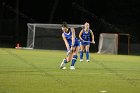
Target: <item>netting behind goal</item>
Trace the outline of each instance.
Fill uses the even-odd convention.
[[[105,33],[101,33],[100,36],[99,40],[98,53],[107,54],[117,54],[118,52],[118,34],[111,34]]]
[[[27,43],[27,48],[36,49],[52,49],[61,50],[66,49],[65,46],[64,41],[62,39],[62,35],[61,24],[33,24],[29,23],[27,24],[28,28],[28,32]],[[75,30],[76,34],[77,35],[78,35],[83,26],[83,25],[72,24],[68,24],[68,27],[74,27],[76,31]]]

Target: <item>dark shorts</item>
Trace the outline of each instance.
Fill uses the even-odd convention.
[[[75,40],[74,47],[78,47],[80,44],[81,43],[77,40]],[[68,42],[69,46],[70,48],[72,44],[72,42]]]
[[[80,42],[80,46],[81,45],[85,46],[90,45],[90,42]]]
[[[75,41],[74,46],[75,47],[79,46],[79,42],[77,41]],[[71,47],[71,44],[68,45]]]

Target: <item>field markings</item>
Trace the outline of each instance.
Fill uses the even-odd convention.
[[[111,75],[115,73],[86,73],[89,74],[111,74]],[[121,74],[123,73],[118,73]]]
[[[102,90],[98,92],[104,93],[107,92],[106,90]]]

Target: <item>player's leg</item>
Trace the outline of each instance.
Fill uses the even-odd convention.
[[[67,53],[67,57],[63,59],[63,60],[60,65],[61,70],[62,69],[66,69],[65,65],[69,62],[70,62],[73,56],[73,53],[68,51],[66,51],[70,53]]]
[[[70,62],[73,56],[73,51],[69,50],[67,50],[67,54],[66,58],[64,58],[60,65],[61,70],[62,69],[66,69],[65,64],[66,66],[66,63]],[[70,48],[71,48],[72,42],[68,42]]]
[[[76,48],[75,46],[75,50],[73,54],[72,62],[70,68],[71,69],[75,69],[75,67],[74,66],[77,60],[78,56],[77,56],[79,49],[78,45]]]
[[[81,44],[80,47],[80,62],[84,61],[83,60],[83,55],[84,49],[84,45]]]
[[[60,69],[66,69],[65,64],[66,66],[67,61],[66,58],[64,58],[60,65]]]
[[[89,51],[90,45],[87,45],[85,46],[86,50],[86,61],[89,62],[90,61],[89,58]]]

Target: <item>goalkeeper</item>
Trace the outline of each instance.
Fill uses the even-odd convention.
[[[75,69],[75,67],[74,66],[78,56],[77,56],[79,48],[79,42],[77,37],[76,39],[75,33],[75,29],[73,28],[68,28],[67,23],[65,22],[63,22],[62,27],[62,32],[63,30],[62,37],[63,39],[66,47],[67,49],[67,57],[64,59],[63,60],[61,64],[60,65],[61,70],[62,69],[66,69],[65,65],[67,65],[65,64],[69,62],[72,61],[71,64],[70,69]]]
[[[90,43],[95,43],[94,39],[94,35],[91,29],[90,28],[89,22],[88,24],[87,21],[84,25],[84,28],[80,31],[79,36],[81,42],[80,43],[80,62],[84,61],[83,60],[83,53],[85,48],[86,52],[86,61],[89,62],[90,61],[89,58],[89,53]],[[92,41],[90,41],[90,38],[92,38]]]

